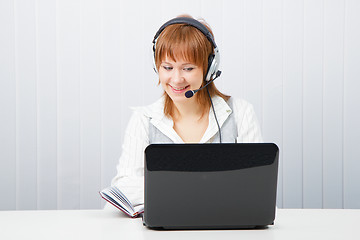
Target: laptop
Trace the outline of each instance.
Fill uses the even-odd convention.
[[[274,223],[275,216],[279,150],[275,143],[224,143],[222,144],[151,144],[145,150],[145,188],[143,224],[150,228],[173,229],[232,229],[265,227]]]

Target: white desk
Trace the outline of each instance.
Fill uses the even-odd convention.
[[[275,225],[263,230],[228,230],[174,231],[162,231],[150,230],[143,226],[141,219],[132,219],[124,216],[122,213],[108,210],[75,210],[31,211],[0,211],[0,239],[8,240],[9,239],[65,239],[85,239],[89,240],[94,239],[132,239],[139,240],[143,239],[158,240],[164,239],[168,240],[177,239],[181,240],[202,239],[210,240],[213,239],[240,239],[244,240],[259,239],[264,240],[279,239],[290,240],[299,239],[303,240],[316,239],[329,239],[359,240],[360,236],[359,231],[356,227],[360,227],[360,210],[312,210],[278,209],[276,218]]]

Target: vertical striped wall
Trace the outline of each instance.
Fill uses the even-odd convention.
[[[179,14],[188,13],[196,17],[203,17],[212,26],[221,54],[222,77],[215,82],[223,92],[246,99],[254,105],[266,141],[278,143],[281,151],[277,206],[287,208],[360,208],[360,127],[360,1],[354,0],[202,0],[186,0],[173,2],[165,0],[146,1],[92,0],[0,0],[0,209],[83,209],[100,208],[104,204],[97,192],[109,184],[116,172],[115,168],[121,152],[122,136],[131,112],[128,107],[149,104],[162,95],[151,66],[151,41],[158,27],[167,20]]]

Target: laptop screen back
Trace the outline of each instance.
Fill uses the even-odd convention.
[[[273,223],[275,216],[276,193],[278,162],[278,147],[271,143],[251,143],[247,144],[150,144],[145,151],[145,201],[144,224],[150,227],[177,228],[238,228],[269,225]]]

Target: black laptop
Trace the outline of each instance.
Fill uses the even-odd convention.
[[[265,227],[274,223],[275,215],[279,149],[274,143],[240,143],[226,144],[150,144],[145,151],[145,202],[143,220],[144,225],[150,228],[177,229],[228,229]]]

